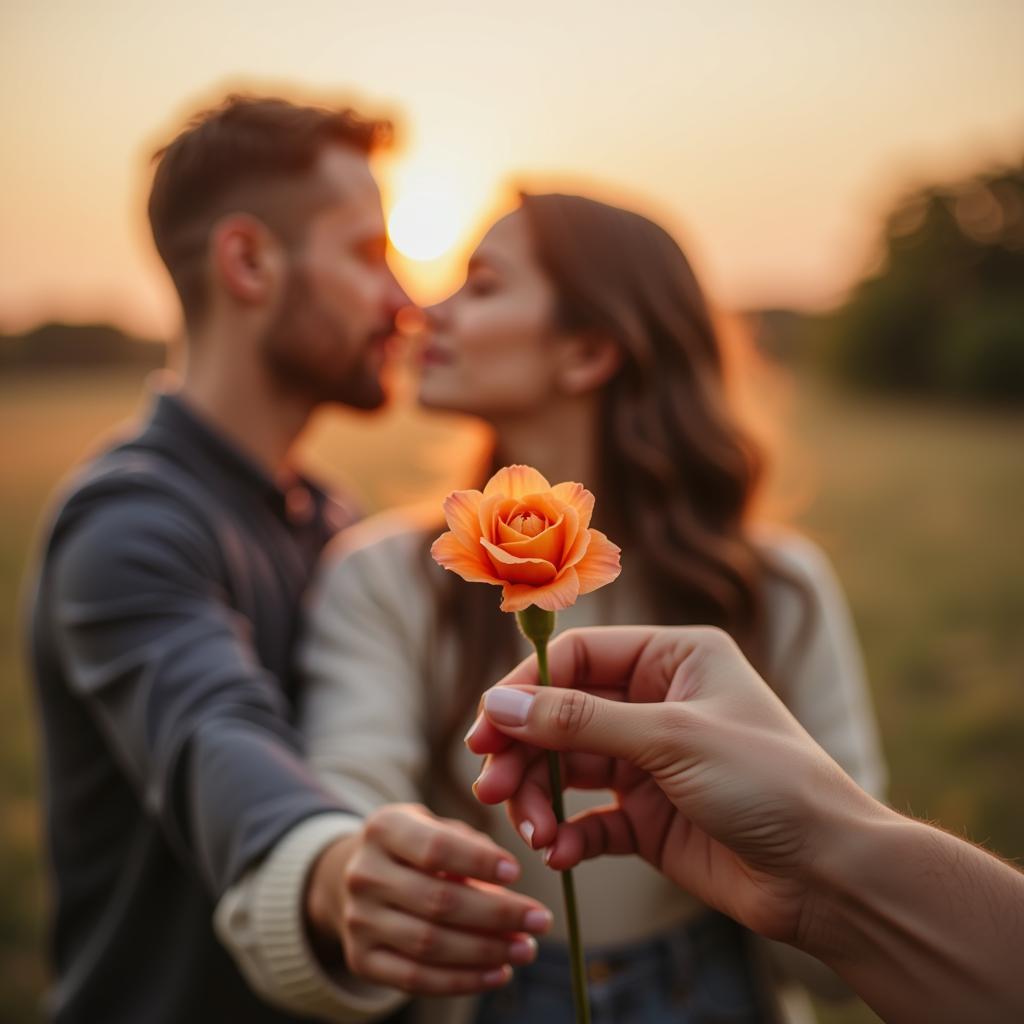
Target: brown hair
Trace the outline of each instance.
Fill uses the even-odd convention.
[[[523,194],[521,209],[531,234],[535,255],[556,290],[556,326],[568,331],[590,331],[615,340],[622,353],[622,366],[604,388],[599,423],[600,479],[594,481],[601,527],[642,570],[660,624],[713,624],[728,631],[763,673],[766,653],[764,581],[770,574],[791,584],[810,608],[805,587],[769,560],[750,536],[751,507],[766,468],[763,452],[738,424],[728,402],[722,349],[708,305],[686,255],[667,232],[644,216],[579,196]],[[467,585],[451,574],[437,578],[438,635],[457,629],[459,655],[456,700],[432,740],[434,775],[447,786],[453,782],[452,751],[459,730],[485,686],[512,663],[515,647],[513,616],[501,613],[491,588]],[[492,469],[502,464],[500,452],[494,452]]]
[[[198,113],[172,142],[155,153],[156,168],[148,203],[148,215],[156,247],[169,272],[181,300],[187,324],[194,325],[203,315],[207,300],[203,263],[211,228],[225,213],[245,211],[258,217],[288,243],[298,242],[311,214],[326,200],[308,179],[323,148],[333,144],[347,145],[367,154],[391,140],[391,122],[365,119],[351,109],[332,109],[294,104],[284,99],[231,94],[217,107]]]

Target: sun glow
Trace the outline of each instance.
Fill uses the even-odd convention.
[[[442,154],[421,151],[394,164],[382,164],[382,193],[387,213],[387,228],[392,250],[390,259],[397,276],[415,302],[428,304],[437,301],[458,285],[464,273],[468,251],[491,217],[496,185],[487,175],[467,172],[466,168],[475,166],[472,159],[448,146]]]
[[[401,190],[388,218],[388,232],[392,243],[399,252],[410,259],[423,262],[435,260],[446,254],[456,242],[465,221],[465,210],[460,208],[460,202],[451,183],[437,176],[415,176]]]

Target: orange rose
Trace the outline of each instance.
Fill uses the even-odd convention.
[[[482,582],[503,586],[502,611],[518,612],[532,605],[551,612],[570,607],[578,597],[613,581],[620,574],[619,548],[600,532],[589,528],[595,498],[582,484],[566,482],[552,487],[540,472],[530,467],[518,465],[499,469],[482,491],[470,490],[452,492],[445,501],[444,509],[449,530],[435,541],[430,552],[439,564],[470,582]]]

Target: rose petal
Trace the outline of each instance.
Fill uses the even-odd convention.
[[[431,548],[431,556],[444,568],[456,573],[469,582],[480,582],[500,585],[505,582],[496,576],[482,548],[478,544],[479,556],[467,549],[453,532],[446,532],[436,539]]]
[[[566,504],[563,513],[565,528],[564,544],[563,551],[558,563],[562,568],[569,567],[568,556],[574,549],[576,539],[580,532],[580,525],[579,514],[575,507],[570,504]]]
[[[613,581],[621,573],[620,556],[620,549],[602,533],[596,530],[588,530],[590,538],[584,557],[575,567],[579,580],[579,594],[589,593]]]
[[[508,553],[486,540],[481,540],[481,544],[490,556],[494,572],[507,582],[525,584],[533,586],[544,584],[553,579],[557,573],[556,567],[550,561],[534,558],[520,558]]]
[[[563,514],[566,503],[554,499],[551,494],[531,493],[518,499],[514,507],[505,518],[509,522],[519,515],[527,512],[531,512],[546,518],[551,524]]]
[[[453,491],[445,500],[443,506],[449,528],[467,549],[474,550],[478,545],[480,535],[479,528],[479,507],[483,499],[482,492],[475,490]]]
[[[573,506],[579,514],[581,528],[585,529],[589,527],[595,503],[595,496],[581,484],[573,482],[564,482],[556,485],[551,489],[551,493],[556,500]]]
[[[497,525],[500,520],[506,520],[509,516],[510,511],[518,505],[516,499],[500,495],[493,495],[488,497],[484,497],[479,506],[478,515],[480,536],[492,542],[496,542],[498,538],[498,530]]]
[[[521,611],[532,604],[544,610],[555,611],[563,610],[573,605],[580,593],[579,580],[575,570],[571,569],[545,585],[536,587],[512,584],[506,584],[503,590],[501,610],[510,612]]]
[[[594,531],[584,527],[581,523],[574,541],[569,550],[567,551],[563,560],[563,566],[566,567],[577,565],[583,558],[589,545],[591,536]]]
[[[529,539],[525,534],[510,526],[505,522],[498,518],[496,525],[496,534],[495,539],[497,543],[515,542]]]
[[[518,498],[531,493],[551,491],[551,486],[545,477],[532,467],[520,465],[515,465],[499,469],[485,486],[483,493],[486,497],[497,495]]]
[[[589,527],[595,502],[594,495],[578,483],[563,483],[556,485],[552,492],[555,496],[577,512],[579,519],[578,529],[574,538],[570,541],[563,560],[563,567],[575,566],[582,558],[589,543]]]
[[[561,515],[557,521],[538,535],[501,543],[500,548],[507,553],[520,558],[532,558],[545,560],[559,569],[565,548],[565,519]],[[499,529],[503,524],[499,524]]]

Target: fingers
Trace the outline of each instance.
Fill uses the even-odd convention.
[[[354,858],[348,873],[348,889],[354,898],[349,905],[357,901],[396,908],[423,920],[445,926],[467,929],[477,933],[504,933],[525,932],[539,934],[549,929],[552,919],[550,912],[534,900],[486,883],[469,883],[423,873],[400,863],[383,859],[368,864]]]
[[[586,812],[559,826],[557,834],[547,851],[545,861],[552,870],[567,870],[582,861],[604,855],[625,855],[638,852],[635,834],[626,814],[617,807],[606,807]]]
[[[471,933],[417,917],[391,907],[373,906],[365,903],[350,915],[347,925],[350,934],[358,937],[361,944],[370,948],[384,946],[408,958],[429,966],[468,967],[484,970],[509,964],[524,964],[533,960],[537,950],[536,940],[531,936],[521,933],[504,936]]]
[[[592,691],[606,691],[605,696],[614,697],[626,690],[636,665],[650,642],[659,632],[652,627],[603,627],[598,628],[571,630],[555,639],[549,649],[549,664],[552,683],[559,687],[585,688]],[[496,753],[507,748],[511,742],[508,736],[481,712],[464,739],[471,750],[478,754]],[[497,683],[497,687],[517,687],[536,686],[540,683],[536,657],[530,656]]]
[[[658,704],[626,704],[597,697],[590,693],[572,689],[537,687],[523,688],[502,686],[491,689],[485,694],[483,704],[484,712],[491,724],[519,742],[557,751],[578,751],[630,760],[642,754],[649,745],[652,736],[658,735],[664,712]]]
[[[436,818],[421,808],[410,808],[405,805],[396,805],[379,810],[366,821],[366,838],[397,858],[424,872],[449,874],[503,884],[509,883],[519,878],[520,868],[514,857],[486,836],[459,823]]]
[[[505,750],[487,757],[479,777],[473,785],[474,795],[484,804],[493,804],[502,801],[518,788],[537,756],[538,752],[524,745],[517,744]]]
[[[530,962],[537,952],[531,933],[547,932],[553,919],[549,911],[534,900],[482,879],[512,880],[519,868],[508,853],[464,824],[435,818],[422,807],[395,804],[372,815],[363,828],[361,844],[345,865],[340,930],[347,962],[354,972],[371,980],[421,994],[454,994],[479,991],[506,983],[510,965]]]
[[[512,745],[514,741],[507,736],[490,722],[481,710],[469,731],[463,739],[470,751],[479,755],[485,755],[500,752]]]
[[[510,820],[525,843],[532,849],[543,849],[555,838],[557,823],[552,805],[546,756],[523,745],[515,745],[505,751],[489,756],[473,788],[475,796],[484,804],[495,804],[509,800],[507,810]]]
[[[555,686],[617,689],[622,688],[628,684],[636,664],[648,644],[660,631],[654,627],[606,627],[570,630],[556,638],[550,646],[548,657],[552,681]],[[499,686],[533,686],[539,683],[536,658],[526,660],[499,682]]]
[[[556,837],[558,826],[552,806],[550,793],[546,778],[542,781],[527,779],[515,793],[515,797],[508,802],[507,813],[514,827],[531,849],[542,849],[548,847]]]
[[[470,994],[500,987],[511,979],[512,971],[508,965],[483,970],[470,968],[455,969],[429,966],[384,947],[375,947],[348,958],[350,968],[359,975],[377,983],[398,989],[410,994],[425,995],[453,995]]]

